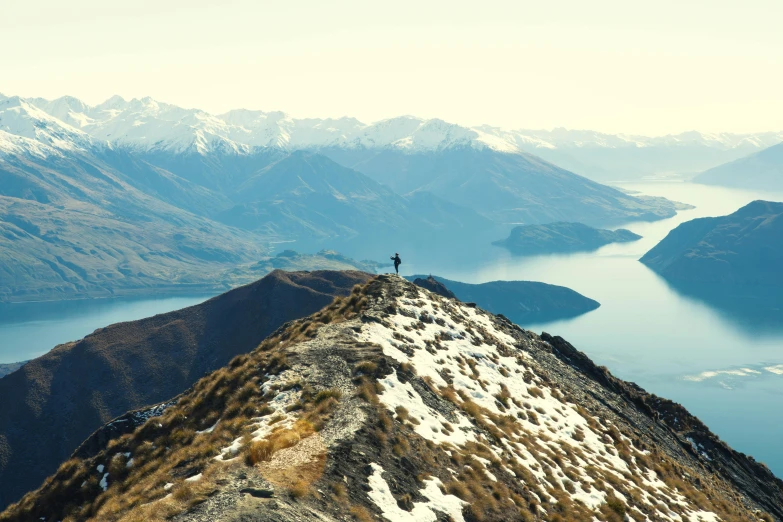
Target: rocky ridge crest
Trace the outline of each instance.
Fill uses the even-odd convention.
[[[380,276],[308,318],[287,323],[254,350],[196,383],[160,416],[150,418],[135,431],[112,440],[91,455],[70,459],[41,489],[0,515],[0,521],[42,520],[232,520],[432,520],[593,520],[738,521],[783,519],[783,484],[762,465],[730,449],[681,407],[617,379],[559,337],[538,336],[473,306],[444,298],[394,276]]]

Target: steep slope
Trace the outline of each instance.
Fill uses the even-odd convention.
[[[716,218],[701,218],[683,223],[673,230],[657,245],[643,256],[640,261],[669,280],[689,282],[758,285],[783,285],[783,273],[780,268],[783,264],[783,203],[760,201],[754,201],[730,215]]]
[[[236,281],[223,277],[227,268],[257,260],[268,248],[264,237],[236,230],[168,204],[135,188],[126,175],[92,155],[60,151],[56,154],[44,158],[28,155],[0,159],[0,300],[17,301],[117,295],[141,291],[153,292],[173,288],[223,288]]]
[[[538,336],[474,307],[437,296],[393,276],[381,276],[316,314],[280,329],[249,354],[237,357],[226,367],[200,380],[189,392],[145,415],[154,415],[132,432],[90,451],[80,451],[38,490],[0,515],[2,522],[37,520],[156,520],[193,521],[230,520],[320,521],[419,520],[489,521],[542,520],[770,521],[783,518],[783,483],[752,459],[731,450],[683,408],[615,378],[559,337]]]
[[[348,151],[323,151],[330,157],[367,175],[401,193],[425,190],[454,203],[474,210],[497,222],[530,224],[560,221],[577,221],[592,225],[604,225],[633,220],[655,220],[674,215],[679,205],[661,198],[637,198],[579,176],[529,154],[462,147],[427,153],[412,153],[388,149],[369,156],[362,151],[352,154]]]
[[[431,234],[439,230],[454,235],[491,228],[492,224],[487,220],[468,210],[446,202],[439,202],[433,195],[422,195],[410,199],[403,197],[359,172],[346,168],[319,154],[297,151],[265,168],[237,188],[231,197],[238,205],[216,216],[220,221],[233,226],[286,237],[351,238],[361,235],[389,239],[391,235]]]
[[[506,239],[493,242],[493,244],[505,247],[514,254],[523,255],[531,255],[553,253],[587,251],[595,250],[610,243],[635,241],[642,237],[626,229],[610,230],[598,229],[579,223],[558,222],[541,225],[530,225],[514,227]]]
[[[270,333],[287,321],[311,314],[326,305],[337,295],[347,295],[353,286],[367,281],[370,276],[360,272],[315,272],[288,273],[276,271],[258,282],[236,289],[196,306],[138,321],[117,324],[100,329],[82,340],[58,346],[45,355],[27,363],[20,370],[0,378],[0,506],[6,505],[34,487],[62,461],[94,430],[125,411],[166,400],[184,391],[205,374],[223,366],[233,357],[252,350]]]
[[[495,281],[478,284],[471,284],[450,280],[437,276],[429,276],[441,283],[461,301],[475,303],[482,308],[494,314],[502,314],[516,324],[529,324],[553,321],[577,316],[596,309],[600,306],[598,302],[582,295],[570,288],[538,282],[524,281]],[[409,276],[405,278],[412,281],[425,276]]]
[[[175,151],[165,150],[141,151],[136,150],[131,153],[151,164],[162,168],[189,182],[226,197],[240,185],[263,169],[287,156],[288,152],[279,148],[256,149],[246,153],[238,153],[232,150],[213,150],[208,153],[190,152],[179,153]]]
[[[783,191],[783,142],[776,145],[737,160],[709,169],[695,177],[693,181],[698,183],[710,185],[719,185],[737,188]]]

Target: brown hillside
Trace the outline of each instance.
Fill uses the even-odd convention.
[[[783,522],[783,484],[766,467],[728,447],[682,407],[618,379],[561,338],[526,331],[473,305],[442,297],[393,275],[381,275],[312,315],[286,324],[250,352],[203,378],[138,427],[63,463],[43,485],[0,514],[0,522],[60,521],[65,522],[304,522],[407,522]]]
[[[99,330],[79,341],[61,345],[0,381],[0,509],[37,486],[97,428],[126,411],[166,400],[184,391],[205,374],[225,365],[235,356],[252,350],[267,336],[285,322],[311,314],[330,303],[335,295],[347,295],[354,285],[366,282],[371,275],[354,271],[274,272],[256,282],[233,290],[196,306],[138,321],[116,324]]]

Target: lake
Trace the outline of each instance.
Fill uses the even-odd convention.
[[[437,269],[422,259],[407,268],[413,273],[434,273],[450,279],[476,283],[504,279],[536,280],[569,287],[602,303],[599,309],[573,319],[546,324],[520,325],[538,333],[545,331],[564,338],[599,364],[607,366],[616,376],[635,382],[650,392],[680,402],[733,448],[752,455],[769,466],[778,476],[783,477],[783,414],[783,312],[779,309],[754,308],[752,300],[727,306],[725,302],[691,295],[674,288],[637,260],[680,223],[699,217],[727,215],[755,199],[783,201],[783,194],[742,191],[683,183],[651,183],[621,184],[623,188],[692,204],[696,209],[681,212],[674,218],[651,223],[632,223],[621,226],[644,236],[638,242],[610,245],[590,253],[514,258],[498,248],[493,254],[464,266],[449,259],[436,259]]]
[[[683,183],[622,183],[623,188],[693,204],[697,208],[679,213],[676,217],[652,223],[632,223],[622,226],[644,236],[637,242],[607,246],[592,253],[515,258],[500,248],[465,248],[463,252],[440,255],[436,252],[403,253],[403,274],[430,273],[456,280],[475,283],[503,279],[532,280],[567,286],[602,303],[599,309],[576,318],[547,324],[527,324],[522,327],[562,336],[601,365],[606,365],[616,376],[635,382],[652,393],[680,402],[734,448],[754,456],[783,478],[783,415],[779,415],[783,399],[783,318],[779,310],[756,309],[752,303],[716,299],[673,288],[637,260],[680,223],[697,217],[725,215],[755,199],[783,201],[783,194],[742,191]],[[141,318],[203,302],[208,296],[9,305],[0,307],[0,362],[13,362],[38,356],[57,344],[77,339],[107,324]]]
[[[0,364],[27,360],[42,355],[58,344],[79,339],[99,328],[119,322],[135,320],[198,304],[212,296],[202,296],[80,300],[72,301],[8,304],[0,304]]]

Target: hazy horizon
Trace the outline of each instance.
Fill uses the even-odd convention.
[[[610,0],[587,5],[571,0],[550,4],[504,1],[469,7],[434,0],[424,5],[406,1],[389,6],[359,2],[271,4],[236,0],[218,6],[204,2],[166,2],[106,3],[82,0],[66,4],[50,1],[9,4],[0,25],[0,45],[8,49],[0,91],[28,97],[56,98],[65,92],[94,105],[117,93],[127,99],[145,97],[219,114],[238,107],[268,111],[281,110],[297,118],[351,116],[368,123],[410,113],[422,118],[438,118],[465,126],[489,125],[511,129],[589,129],[607,133],[657,136],[691,131],[742,134],[780,131],[783,118],[783,72],[778,62],[783,50],[783,34],[777,29],[783,5],[767,0],[739,2],[665,1],[650,7]]]
[[[756,135],[768,133],[783,133],[783,126],[777,129],[745,132],[717,131],[705,131],[698,129],[688,129],[677,132],[662,134],[646,134],[626,132],[607,132],[592,128],[574,128],[559,126],[553,126],[541,128],[517,127],[513,128],[496,125],[491,122],[484,122],[472,125],[459,123],[434,116],[432,118],[467,127],[476,127],[487,126],[510,131],[547,132],[553,132],[557,129],[572,132],[597,132],[603,134],[632,137],[653,138],[678,135],[693,132],[709,135],[731,134],[740,135]],[[296,119],[338,119],[342,118],[355,119],[364,124],[371,125],[386,120],[403,117],[409,117],[419,119],[430,119],[414,114],[407,113],[376,120],[363,120],[350,114],[339,116],[295,115],[283,109],[272,109],[241,107],[235,107],[221,113],[212,112],[196,106],[179,106],[187,110],[199,110],[218,117],[232,111],[243,110],[266,113],[266,114],[278,112]],[[118,95],[113,95],[96,102],[89,102],[82,97],[69,94],[63,94],[58,96],[43,98],[50,102],[60,98],[69,97],[75,98],[93,107],[101,104]],[[165,100],[158,99],[151,96],[135,96],[131,98],[122,97],[127,103],[136,99],[152,98],[155,102],[171,105],[178,106],[178,104]],[[16,93],[6,93],[0,90],[0,96],[17,97],[24,99],[30,99],[34,97]]]

